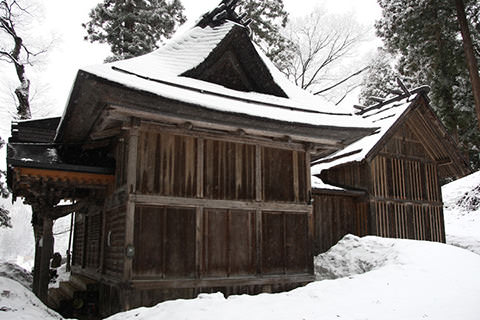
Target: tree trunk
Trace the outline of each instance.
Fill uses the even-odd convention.
[[[478,71],[478,67],[472,43],[470,32],[466,18],[465,12],[465,8],[463,0],[455,0],[458,21],[460,26],[460,30],[462,35],[463,41],[463,45],[465,53],[472,87],[472,91],[474,96],[475,106],[477,117],[477,122],[480,129],[480,79]]]

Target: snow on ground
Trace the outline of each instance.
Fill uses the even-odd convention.
[[[32,273],[15,264],[7,262],[0,262],[0,277],[8,278],[14,280],[18,282],[26,288],[31,289],[33,278]]]
[[[55,312],[47,308],[32,292],[28,290],[18,282],[8,278],[0,276],[0,319],[11,320],[35,320],[39,319],[44,320],[62,319],[62,317]]]
[[[205,319],[260,319],[264,320],[301,319],[403,319],[428,319],[445,320],[455,319],[470,320],[479,319],[480,309],[480,278],[477,273],[480,268],[480,256],[469,251],[444,244],[432,242],[381,238],[370,236],[361,238],[347,234],[339,243],[326,253],[315,258],[315,268],[319,279],[328,278],[333,280],[321,280],[291,291],[277,294],[262,294],[255,296],[242,295],[225,298],[221,293],[200,295],[196,299],[167,301],[151,308],[140,308],[112,316],[108,320]],[[0,319],[24,320],[45,319],[62,319],[56,314],[49,311],[25,288],[18,283],[4,277],[0,277]]]
[[[463,178],[450,183],[442,187],[442,194],[444,202],[444,209],[446,236],[447,243],[453,245],[467,249],[480,255],[480,170]]]
[[[220,293],[200,295],[197,299],[168,301],[151,308],[141,308],[112,316],[109,320],[193,319],[197,320],[210,319],[368,319],[446,319],[479,319],[480,311],[480,278],[477,273],[480,268],[480,256],[465,250],[443,244],[421,241],[386,239],[372,236],[360,238],[348,235],[329,251],[316,259],[316,269],[338,279],[317,281],[306,286],[289,292],[254,296],[243,295],[226,298]]]

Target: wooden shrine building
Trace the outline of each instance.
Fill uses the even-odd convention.
[[[346,234],[367,235],[445,242],[445,234],[440,179],[458,178],[470,173],[469,165],[429,105],[428,87],[420,88],[410,92],[404,87],[405,92],[371,107],[360,109],[357,114],[380,128],[377,132],[357,141],[345,148],[326,157],[312,161],[314,212],[314,254],[325,252]]]
[[[198,293],[222,291],[226,294],[275,292],[303,285],[313,280],[312,239],[312,218],[310,158],[325,156],[373,132],[374,126],[351,114],[339,112],[287,81],[250,39],[247,23],[233,11],[231,0],[203,16],[197,25],[156,51],[136,58],[85,68],[79,71],[62,118],[14,122],[8,148],[8,183],[15,197],[21,197],[33,208],[36,254],[33,291],[45,302],[69,316],[97,309],[102,316],[140,306],[148,306],[167,299],[195,297]],[[75,211],[73,246],[72,278],[58,289],[47,292],[49,261],[52,254],[52,220]]]
[[[106,315],[140,306],[149,306],[168,299],[195,297],[198,293],[221,291],[225,294],[275,292],[297,287],[313,280],[313,253],[334,243],[323,240],[337,228],[349,232],[443,240],[441,200],[437,176],[463,175],[468,169],[428,106],[425,94],[418,92],[355,114],[344,112],[290,83],[249,38],[248,22],[234,12],[234,1],[225,1],[200,19],[197,25],[150,54],[126,60],[81,69],[78,73],[62,117],[14,122],[8,146],[8,184],[14,195],[32,206],[36,248],[33,291],[45,302],[69,316],[91,312]],[[49,261],[52,255],[52,223],[56,218],[75,213],[71,280],[48,292]],[[438,220],[421,230],[411,229],[410,225],[423,226],[416,219],[425,214]],[[311,165],[324,182],[311,174]],[[326,216],[335,217],[327,224],[323,224]]]

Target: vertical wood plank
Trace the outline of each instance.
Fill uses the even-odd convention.
[[[196,185],[197,183],[197,188],[196,192],[198,198],[203,198],[204,196],[204,147],[205,143],[203,138],[198,138],[197,141],[197,176],[197,180]]]
[[[256,235],[255,239],[256,243],[256,271],[257,275],[261,275],[262,273],[262,240],[263,242],[262,235],[262,211],[260,210],[256,210],[255,215],[255,229]]]
[[[242,195],[242,189],[243,191],[242,182],[242,166],[243,152],[244,145],[238,144],[239,143],[235,144],[235,199],[240,199]]]
[[[256,145],[255,148],[255,187],[256,201],[262,201],[263,197],[262,186],[263,186],[262,179],[262,148],[260,145]]]
[[[196,274],[196,278],[201,278],[203,273],[202,263],[203,247],[202,239],[203,219],[203,208],[201,207],[197,207],[196,210],[195,233],[195,239],[196,243],[195,248],[195,254]]]
[[[107,231],[106,228],[106,207],[105,209],[106,204],[105,203],[103,208],[101,212],[102,216],[101,225],[101,229],[100,246],[99,244],[100,250],[100,256],[99,267],[100,273],[104,274],[105,252],[105,245],[106,239],[105,239]],[[73,217],[74,213],[72,213]]]
[[[299,202],[299,177],[298,152],[293,150],[292,154],[292,158],[293,176],[293,182],[294,200],[295,202]]]

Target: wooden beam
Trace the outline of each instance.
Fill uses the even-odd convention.
[[[287,211],[293,213],[300,213],[302,214],[311,210],[312,205],[303,204],[276,202],[239,201],[235,200],[225,200],[205,199],[191,198],[150,195],[131,194],[129,197],[129,201],[142,205],[183,207],[199,207],[221,209],[230,209],[253,210]]]
[[[141,131],[150,132],[168,133],[176,135],[191,136],[205,139],[209,139],[221,141],[233,142],[245,144],[258,144],[269,147],[292,150],[304,150],[304,144],[293,142],[287,143],[286,141],[277,139],[250,135],[246,133],[244,129],[237,129],[232,131],[216,130],[209,128],[202,128],[194,127],[190,130],[183,127],[167,123],[147,121],[141,121]],[[322,143],[321,147],[330,148],[337,151],[340,147],[324,146]]]
[[[56,181],[62,182],[66,181],[79,182],[85,185],[91,184],[98,185],[108,185],[114,182],[114,174],[102,174],[81,172],[69,171],[58,170],[44,169],[30,168],[20,167],[15,167],[13,171],[21,176],[30,176],[34,177],[51,179],[55,182]]]
[[[203,288],[214,287],[243,286],[250,285],[264,285],[294,283],[302,283],[302,284],[310,282],[314,280],[314,275],[306,273],[301,274],[297,274],[269,276],[255,276],[222,278],[200,279],[184,279],[174,280],[148,279],[133,279],[132,284],[133,288],[141,290],[169,288],[194,288],[205,287]]]
[[[74,204],[68,205],[53,206],[53,207],[48,209],[48,212],[44,212],[44,215],[46,215],[50,218],[54,220],[63,217],[72,213],[80,210],[83,208],[88,206],[88,203],[85,201],[79,201]]]
[[[254,117],[249,118],[243,117],[236,117],[221,115],[222,119],[221,122],[210,117],[206,119],[208,111],[197,108],[181,115],[178,113],[170,115],[164,112],[135,109],[125,106],[121,106],[120,103],[112,103],[112,107],[118,113],[138,118],[147,119],[168,123],[191,122],[195,128],[207,128],[210,130],[214,129],[219,131],[234,132],[240,127],[248,134],[253,136],[273,138],[280,138],[289,135],[296,141],[309,141],[315,143],[329,145],[337,145],[342,141],[352,140],[355,135],[365,136],[375,130],[368,128],[349,128],[346,131],[345,128],[321,127],[298,123],[290,123],[287,127],[283,121],[261,121],[261,123]],[[183,104],[179,103],[179,107],[186,106]],[[195,112],[202,112],[195,116]],[[168,108],[172,108],[171,102]]]
[[[120,127],[117,127],[113,128],[105,129],[101,131],[97,131],[90,134],[90,139],[93,140],[97,140],[109,138],[119,135],[122,131]]]

